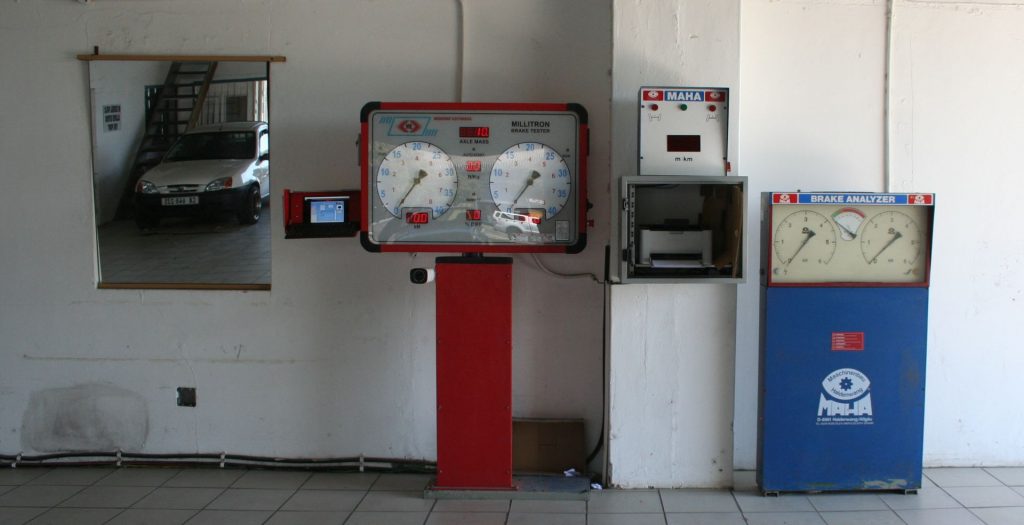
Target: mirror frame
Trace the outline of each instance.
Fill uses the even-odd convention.
[[[267,63],[269,73],[269,64],[286,62],[286,57],[279,55],[177,55],[115,54],[100,54],[98,48],[94,48],[94,52],[90,54],[82,54],[75,56],[78,60],[86,62],[97,61],[119,61],[194,62],[198,61],[237,62],[262,62]],[[272,288],[270,283],[252,284],[220,284],[188,283],[130,283],[104,282],[101,276],[97,270],[96,277],[96,285],[98,289],[150,289],[173,290],[223,290],[246,291],[268,291]],[[96,247],[96,256],[98,261],[100,256],[98,241]]]

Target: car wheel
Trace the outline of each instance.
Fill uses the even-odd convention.
[[[151,229],[157,227],[160,221],[159,217],[157,217],[140,212],[136,212],[135,219],[135,223],[140,230]]]
[[[259,221],[262,209],[262,201],[258,185],[251,185],[248,190],[242,207],[237,216],[239,223],[244,224],[254,224]]]

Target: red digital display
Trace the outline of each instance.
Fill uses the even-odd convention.
[[[481,210],[477,209],[466,210],[466,220],[478,221],[481,220]]]
[[[482,168],[482,161],[476,160],[466,161],[466,172],[480,172]]]
[[[489,138],[489,127],[459,127],[459,138]]]
[[[429,221],[429,212],[410,212],[406,214],[406,222],[410,224],[427,224]]]

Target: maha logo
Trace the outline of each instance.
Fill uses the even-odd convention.
[[[822,382],[822,390],[820,394],[816,424],[821,425],[868,425],[873,424],[873,414],[870,390],[871,383],[867,376],[858,370],[850,368],[843,368],[834,371],[827,375]]]

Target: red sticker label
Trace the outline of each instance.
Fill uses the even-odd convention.
[[[913,205],[932,205],[933,195],[929,194],[909,194],[908,196],[907,203]]]
[[[645,90],[643,95],[643,99],[647,101],[659,101],[663,100],[663,95],[662,91],[658,90]]]
[[[863,351],[865,338],[864,332],[833,332],[831,338],[831,351]]]
[[[774,193],[773,196],[773,203],[778,204],[794,204],[798,203],[798,194],[780,193]]]

